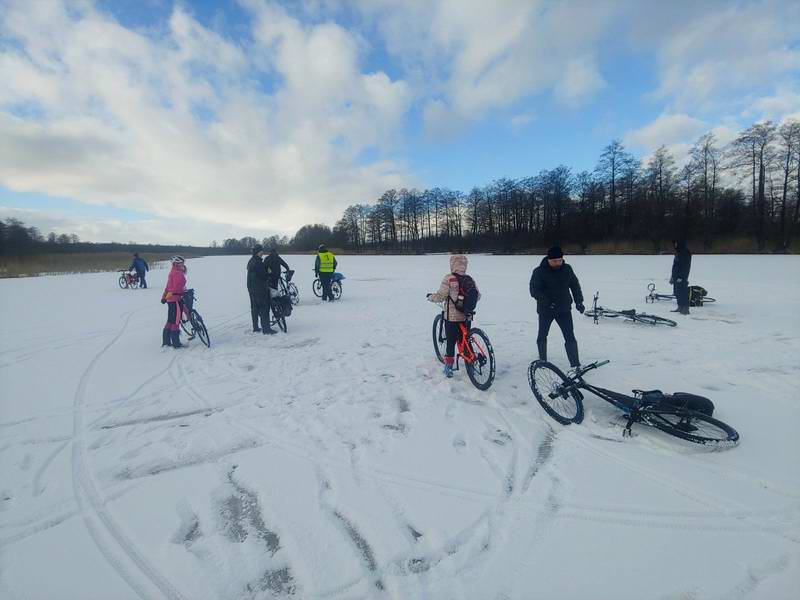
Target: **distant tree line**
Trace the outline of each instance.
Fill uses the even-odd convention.
[[[685,238],[710,251],[717,240],[747,237],[754,239],[758,250],[788,251],[800,224],[800,122],[793,120],[778,126],[771,122],[751,124],[728,146],[721,148],[712,132],[699,137],[691,150],[690,159],[680,168],[667,148],[662,146],[643,164],[616,139],[605,147],[594,170],[575,173],[565,164],[522,179],[500,179],[465,193],[444,188],[387,190],[374,204],[349,205],[327,239],[329,244],[359,252],[421,252],[458,250],[515,252],[556,242],[576,244],[584,250],[595,242],[643,242],[656,253],[668,247],[671,239]]]

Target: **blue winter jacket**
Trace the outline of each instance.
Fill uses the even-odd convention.
[[[134,258],[129,270],[134,270],[138,272],[144,272],[149,271],[149,266],[145,260],[140,257]]]

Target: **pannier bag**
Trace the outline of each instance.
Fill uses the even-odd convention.
[[[708,293],[706,289],[700,286],[689,286],[689,306],[702,306],[704,297],[707,296]]]

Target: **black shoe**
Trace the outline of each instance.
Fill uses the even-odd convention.
[[[172,346],[171,335],[170,330],[165,328],[162,333],[162,347],[168,346]]]
[[[277,333],[275,330],[270,327],[263,330],[263,334],[266,335],[272,335]]]
[[[259,332],[261,332],[261,328],[257,327],[254,327],[253,330],[254,333]]]
[[[176,349],[185,347],[180,341],[180,330],[172,330],[170,332],[172,347]]]

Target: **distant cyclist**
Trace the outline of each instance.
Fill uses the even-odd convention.
[[[318,254],[315,261],[314,271],[319,278],[322,285],[322,301],[333,301],[334,299],[331,289],[331,283],[333,274],[338,264],[334,254],[328,250],[325,244],[321,244],[318,248]]]
[[[142,289],[146,289],[147,287],[145,276],[147,271],[149,271],[149,266],[147,262],[140,257],[138,253],[133,253],[133,260],[131,266],[129,267],[129,271],[135,271],[139,279],[139,284]]]
[[[180,324],[183,311],[183,295],[186,290],[186,274],[187,270],[183,256],[175,256],[170,259],[172,265],[164,292],[160,302],[168,305],[168,318],[163,331],[162,346],[171,346],[175,348],[183,347],[180,341]]]
[[[463,310],[462,281],[469,279],[474,287],[474,282],[466,273],[469,259],[464,255],[452,255],[450,259],[450,272],[443,277],[438,291],[427,295],[428,300],[435,303],[442,303],[445,329],[447,340],[444,361],[444,375],[449,378],[453,377],[453,367],[455,359],[455,347],[460,334],[460,326],[463,322],[468,331],[470,329],[472,314]],[[477,295],[474,302],[481,298],[476,286]]]

